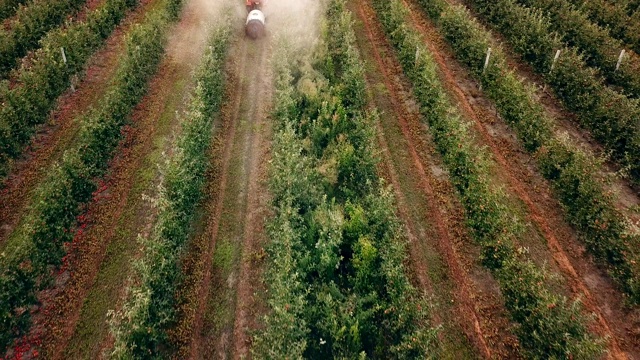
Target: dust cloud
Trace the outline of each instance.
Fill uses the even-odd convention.
[[[221,25],[225,20],[230,22],[224,25],[239,29],[244,27],[247,14],[244,0],[185,0],[180,22],[171,34],[167,48],[169,56],[176,62],[190,64],[197,62],[201,55],[211,30]],[[314,48],[320,36],[321,21],[327,0],[263,0],[262,10],[266,17],[266,28],[268,35],[285,40],[287,44],[295,50],[304,52]]]
[[[207,41],[212,30],[222,25],[227,26],[234,26],[234,24],[244,24],[244,19],[246,16],[246,11],[243,0],[185,0],[184,3],[180,22],[172,32],[169,39],[167,49],[168,54],[174,62],[192,65],[198,62],[204,52],[204,48]],[[230,21],[230,24],[224,24],[225,21]]]
[[[265,14],[267,31],[275,37],[286,39],[287,43],[298,50],[311,50],[318,40],[320,33],[321,21],[325,7],[325,0],[267,0],[262,10]]]

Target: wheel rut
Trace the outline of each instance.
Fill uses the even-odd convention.
[[[262,247],[266,240],[264,225],[268,210],[268,195],[266,191],[266,170],[270,144],[270,125],[267,118],[271,100],[270,39],[252,40],[240,35],[233,57],[234,87],[224,106],[223,118],[228,127],[225,131],[223,152],[214,193],[211,199],[204,233],[209,240],[202,265],[204,275],[198,290],[198,302],[192,329],[193,339],[183,354],[193,359],[208,358],[246,358],[250,356],[251,332],[258,327],[258,316],[265,310],[259,293],[264,291],[260,276],[263,264]]]
[[[190,359],[199,359],[204,351],[203,347],[206,345],[200,335],[202,331],[207,304],[207,300],[211,285],[212,277],[212,261],[220,226],[223,209],[223,204],[227,189],[228,175],[232,150],[240,111],[241,97],[241,90],[240,72],[246,68],[246,60],[247,46],[246,42],[240,42],[236,51],[241,55],[235,57],[237,62],[232,71],[232,81],[228,82],[232,87],[227,93],[226,102],[222,110],[222,115],[224,127],[224,141],[222,157],[219,163],[218,177],[214,178],[217,184],[211,184],[213,189],[208,207],[211,218],[206,220],[208,224],[204,233],[201,237],[208,240],[203,256],[201,256],[203,273],[198,287],[196,300],[197,304],[193,324],[188,354]]]
[[[261,80],[254,90],[250,100],[253,100],[249,112],[252,124],[252,131],[247,136],[246,144],[250,144],[249,149],[244,148],[249,157],[246,172],[248,176],[247,199],[244,218],[244,231],[242,245],[241,263],[237,294],[234,330],[234,359],[242,359],[248,357],[251,341],[251,330],[256,328],[256,306],[258,306],[254,289],[259,289],[261,285],[260,279],[261,269],[260,255],[262,247],[266,240],[264,230],[268,199],[265,182],[267,173],[266,165],[269,154],[269,140],[264,136],[271,133],[270,124],[267,120],[268,107],[271,101],[272,77],[268,62],[270,55],[268,44],[262,44],[262,54],[259,65],[262,70],[257,74]]]

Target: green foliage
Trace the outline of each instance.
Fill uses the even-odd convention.
[[[318,206],[321,200],[320,177],[310,158],[303,154],[305,145],[295,132],[294,125],[297,108],[294,98],[295,90],[292,84],[293,78],[288,70],[288,59],[284,50],[276,60],[275,81],[276,85],[274,117],[276,130],[272,146],[272,161],[269,171],[269,187],[276,215],[267,224],[270,243],[267,248],[269,263],[264,278],[269,287],[269,295],[267,302],[271,311],[264,318],[265,330],[255,335],[255,343],[252,350],[257,358],[274,359],[301,359],[307,347],[309,328],[309,324],[303,317],[303,313],[308,304],[309,285],[305,281],[307,274],[307,267],[300,264],[308,264],[308,251],[304,249],[303,242],[306,215]]]
[[[106,0],[101,6],[88,14],[84,22],[76,22],[50,32],[40,41],[41,47],[33,55],[33,62],[28,66],[22,66],[16,73],[16,84],[9,89],[8,82],[4,81],[0,87],[0,97],[3,103],[0,113],[0,178],[6,175],[9,161],[19,156],[24,146],[30,139],[37,125],[42,124],[48,119],[50,111],[56,105],[56,99],[70,86],[72,76],[82,70],[90,56],[104,41],[125,15],[128,10],[137,4],[137,0]],[[67,64],[63,62],[60,47],[65,49]],[[48,2],[38,2],[44,5]]]
[[[161,208],[152,238],[142,241],[146,249],[145,254],[137,268],[141,283],[131,291],[132,295],[122,311],[121,318],[114,321],[113,330],[116,340],[113,358],[162,358],[171,353],[168,331],[176,322],[176,293],[183,280],[179,261],[191,233],[191,227],[195,214],[193,210],[199,205],[204,193],[205,173],[210,163],[209,158],[214,121],[222,103],[224,91],[224,67],[229,39],[228,23],[223,23],[211,38],[201,64],[195,75],[196,86],[177,146],[176,152],[168,166],[164,185],[159,201]]]
[[[61,163],[54,166],[53,170],[40,190],[40,200],[36,205],[34,210],[35,214],[30,237],[34,247],[30,257],[35,270],[44,275],[50,265],[59,266],[65,253],[64,244],[72,240],[74,233],[70,231],[76,223],[76,217],[80,210],[80,205],[90,199],[95,187],[92,181],[90,172],[84,172],[85,166],[76,152],[70,152],[65,154]]]
[[[270,359],[301,359],[307,346],[307,340],[309,332],[308,324],[301,316],[308,305],[306,298],[309,293],[308,286],[302,279],[306,276],[300,272],[300,261],[304,256],[299,246],[301,233],[298,227],[302,221],[297,209],[292,206],[291,199],[275,203],[279,205],[277,216],[270,222],[268,231],[270,240],[268,250],[270,265],[264,277],[266,282],[269,286],[269,297],[267,301],[270,311],[264,318],[266,329],[255,336],[254,340],[253,351],[259,358]],[[285,136],[281,139],[276,140],[273,147],[284,151],[297,147],[293,131],[290,127]],[[309,187],[313,186],[310,182]]]
[[[336,66],[332,69],[326,69],[325,72],[333,84],[338,87],[335,91],[344,102],[346,108],[361,109],[365,104],[366,97],[365,84],[360,57],[356,49],[353,45],[355,41],[355,34],[351,31],[338,31],[332,32],[331,36],[325,36],[328,55],[324,60]],[[338,29],[348,29],[351,25],[351,21],[350,13],[333,9],[329,9],[328,14],[332,19]]]
[[[589,67],[589,59],[596,57],[584,49],[579,53],[573,49],[565,47],[554,32],[549,18],[540,10],[532,10],[519,5],[513,0],[501,0],[495,1],[473,0],[473,4],[488,21],[505,35],[515,50],[523,59],[531,64],[538,73],[542,74],[568,109],[577,113],[579,124],[586,129],[612,153],[612,157],[627,169],[632,181],[636,183],[640,182],[640,129],[637,125],[637,120],[640,116],[640,101],[630,99],[607,86],[600,77],[597,70]],[[635,56],[627,60],[626,68],[614,73],[617,78],[629,76],[637,77],[640,84],[640,65],[635,65]],[[609,59],[615,69],[620,47],[608,48],[615,53],[597,56]],[[474,33],[469,33],[468,38],[479,37],[483,30],[476,23]],[[587,39],[595,39],[597,45],[602,37],[586,33],[581,36]],[[557,49],[561,50],[561,56],[552,68],[553,57]],[[630,94],[640,95],[640,90],[629,90]],[[606,70],[605,65],[594,65]],[[454,38],[456,34],[452,33],[447,38]],[[625,70],[631,75],[625,75]]]
[[[1,288],[0,297],[14,300],[0,303],[0,323],[7,324],[0,329],[0,352],[4,353],[5,349],[16,338],[27,332],[30,326],[28,307],[35,304],[35,290],[47,287],[50,271],[60,265],[66,250],[64,245],[73,239],[77,216],[81,213],[81,206],[90,200],[96,187],[95,178],[103,175],[121,137],[120,131],[133,107],[145,92],[148,79],[153,75],[162,55],[168,26],[166,8],[161,6],[145,18],[144,23],[133,28],[127,37],[125,50],[116,73],[115,81],[96,109],[88,115],[80,132],[76,147],[66,151],[60,163],[53,166],[51,172],[38,190],[38,202],[28,216],[31,227],[24,242],[23,250],[17,252],[0,267]],[[180,0],[167,0],[162,4],[167,5]]]
[[[0,20],[4,20],[14,15],[20,7],[24,5],[28,0],[5,0],[0,3]]]
[[[584,324],[587,319],[584,316],[579,302],[567,304],[566,298],[553,294],[542,286],[546,274],[538,269],[531,261],[523,260],[517,256],[511,256],[502,263],[502,268],[497,273],[500,280],[504,285],[503,294],[506,306],[515,321],[522,325],[516,331],[523,347],[527,352],[528,357],[534,359],[591,359],[602,353],[602,342],[597,342],[585,331]]]
[[[630,16],[627,12],[626,7],[622,4],[618,4],[603,0],[568,0],[572,4],[590,20],[603,28],[607,28],[612,36],[622,41],[633,49],[636,53],[640,52],[640,18],[636,16]]]
[[[629,297],[629,301],[636,304],[640,302],[640,269],[638,265],[638,258],[637,245],[640,241],[640,237],[629,233],[629,225],[617,210],[613,204],[612,194],[604,192],[601,180],[593,176],[594,165],[596,161],[589,155],[573,147],[564,139],[559,139],[551,142],[538,153],[538,161],[544,176],[550,179],[556,192],[560,198],[570,221],[578,230],[587,248],[599,261],[605,265],[609,273]]]
[[[36,283],[29,264],[25,263],[17,266],[13,265],[0,273],[0,326],[0,349],[5,353],[5,347],[24,333],[24,329],[28,329],[30,325],[31,321],[30,313],[24,304],[31,304],[36,301],[35,296]],[[0,255],[0,260],[6,261],[5,255]]]
[[[51,1],[33,1],[23,7],[19,8],[15,17],[8,23],[9,30],[0,29],[0,77],[5,77],[11,69],[15,67],[16,61],[26,55],[28,51],[38,46],[39,39],[48,31],[62,24],[65,19],[79,10],[85,0],[55,0]]]
[[[554,358],[593,357],[602,352],[602,343],[588,332],[588,319],[583,315],[578,301],[568,305],[565,299],[552,293],[541,281],[546,275],[526,257],[526,253],[512,244],[519,235],[518,220],[505,201],[503,193],[493,183],[486,150],[478,148],[468,129],[468,124],[461,120],[456,109],[452,107],[439,80],[435,63],[425,46],[405,23],[407,13],[401,2],[376,0],[374,4],[384,28],[395,48],[405,71],[414,86],[414,92],[421,106],[424,117],[428,122],[437,148],[441,153],[466,210],[467,222],[477,242],[483,247],[483,264],[492,270],[505,297],[505,304],[518,327],[516,332],[525,351],[533,358]],[[466,20],[468,15],[444,7],[442,12],[437,17],[445,35],[461,58],[462,62],[475,65],[471,69],[476,76],[483,76],[482,67],[489,42],[487,38],[476,38],[469,42],[464,35],[475,31],[475,25]],[[517,100],[528,99],[528,92],[519,88],[512,100],[503,101],[504,111],[509,114],[515,114],[519,108],[531,109],[528,105]],[[505,87],[516,83],[513,78],[505,77],[505,83],[492,89],[497,94],[509,93]],[[532,121],[521,128],[521,134],[538,133]],[[496,82],[500,78],[494,69],[488,69],[487,79]],[[528,144],[529,148],[536,148],[545,139],[539,139]],[[437,0],[424,5],[438,5]]]
[[[541,9],[548,17],[552,26],[551,31],[547,36],[555,36],[559,34],[566,45],[574,48],[581,53],[586,64],[598,70],[610,83],[621,87],[627,95],[636,98],[640,97],[640,57],[634,52],[627,49],[627,55],[618,71],[615,70],[620,51],[625,48],[625,44],[611,36],[608,28],[601,27],[591,22],[586,15],[578,10],[567,0],[516,0],[521,4],[528,7]]]
[[[552,184],[560,201],[564,206],[569,221],[576,227],[591,253],[604,265],[633,303],[640,302],[640,294],[637,283],[640,278],[640,269],[637,251],[631,251],[639,245],[640,238],[628,235],[629,224],[625,222],[623,215],[614,207],[612,196],[606,193],[601,180],[594,173],[593,169],[603,169],[601,164],[569,141],[556,135],[551,121],[533,95],[534,90],[517,77],[508,67],[500,47],[494,45],[490,65],[482,72],[483,60],[480,60],[490,43],[490,36],[462,7],[451,7],[441,14],[439,23],[447,40],[451,43],[458,59],[465,64],[482,84],[485,92],[495,103],[498,111],[515,131],[527,151],[534,154],[542,173]],[[485,9],[492,12],[490,17],[505,21],[504,29],[514,35],[509,37],[525,57],[528,49],[539,48],[535,44],[521,37],[530,32],[535,35],[530,39],[539,39],[538,34],[544,34],[546,26],[542,18],[537,22],[522,22],[528,12],[509,2],[508,11],[500,10],[505,3],[500,1]],[[557,73],[584,79],[588,78],[570,70],[578,68],[568,66]],[[575,97],[572,102],[590,101],[591,97]],[[582,83],[583,88],[588,92],[594,88]],[[507,28],[506,21],[514,21],[511,26]],[[555,66],[564,66],[564,61]],[[532,58],[536,58],[536,54],[531,52]],[[540,62],[539,66],[547,66]],[[565,59],[573,58],[567,55]]]
[[[376,162],[372,155],[374,114],[365,114],[366,97],[363,74],[355,46],[350,16],[345,13],[343,1],[333,1],[329,5],[327,27],[332,29],[331,36],[325,35],[324,57],[316,60],[324,74],[315,76],[311,87],[309,75],[292,76],[286,53],[276,60],[276,125],[270,181],[275,216],[269,223],[271,243],[268,249],[269,265],[265,278],[269,286],[269,304],[271,311],[264,319],[266,327],[255,336],[254,356],[258,358],[278,359],[283,358],[422,358],[436,356],[433,345],[436,331],[427,324],[426,308],[403,272],[404,244],[390,194],[381,187],[375,171]],[[296,78],[307,85],[293,87]],[[315,91],[297,91],[311,88]]]

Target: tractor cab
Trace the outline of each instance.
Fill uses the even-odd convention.
[[[262,10],[262,6],[263,6],[265,1],[263,0],[246,0],[246,4],[247,12],[249,13],[254,10]]]

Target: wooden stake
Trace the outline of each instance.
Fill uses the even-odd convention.
[[[417,65],[420,53],[420,51],[418,50],[420,50],[418,46],[416,46],[415,60],[414,63],[417,67]]]
[[[64,48],[62,47],[60,48],[63,60],[63,61],[66,65],[67,61],[67,60]]]

